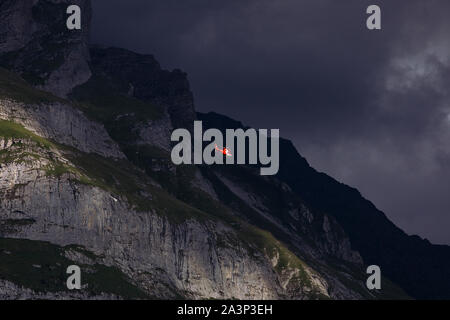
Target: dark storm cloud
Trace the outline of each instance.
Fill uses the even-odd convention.
[[[93,42],[124,47],[143,53],[151,53],[167,68],[180,68],[188,72],[198,110],[205,111],[213,110],[231,116],[255,127],[280,128],[283,135],[292,139],[314,167],[358,188],[393,220],[410,233],[414,232],[436,241],[450,243],[450,201],[448,196],[450,172],[450,115],[448,89],[450,82],[450,41],[448,37],[450,30],[450,2],[445,0],[376,1],[382,8],[382,31],[368,31],[365,27],[365,8],[374,1],[301,0],[241,0],[237,1],[197,0],[186,1],[162,0],[94,0]]]

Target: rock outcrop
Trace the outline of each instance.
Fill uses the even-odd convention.
[[[91,75],[89,64],[89,51],[88,44],[91,9],[89,0],[33,0],[25,1],[3,0],[0,4],[0,65],[18,73],[36,87],[49,91],[58,96],[65,97],[74,87],[87,81]],[[82,13],[82,30],[68,30],[66,26],[66,20],[68,16],[66,12],[67,7],[73,4],[80,6]]]
[[[60,102],[56,101],[48,104],[29,105],[7,99],[0,100],[0,118],[3,119],[13,121],[22,125],[27,129],[36,134],[44,138],[55,141],[62,144],[73,147],[81,151],[89,153],[96,153],[106,157],[121,158],[125,157],[118,146],[116,142],[112,140],[102,125],[88,119],[81,111],[71,107],[69,102]]]
[[[164,107],[170,116],[172,124],[174,128],[189,128],[193,126],[193,122],[196,118],[193,98],[187,78],[187,74],[177,69],[170,72],[166,70],[162,70],[159,64],[152,55],[143,55],[132,52],[128,50],[116,48],[103,48],[96,46],[91,48],[92,66],[93,73],[98,76],[108,79],[111,83],[117,83],[116,89],[121,90],[130,96],[141,100],[150,102],[155,105]]]

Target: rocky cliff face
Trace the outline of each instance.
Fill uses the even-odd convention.
[[[280,242],[236,219],[232,224],[211,214],[187,206],[153,185],[151,180],[146,181],[139,170],[126,163],[119,163],[115,160],[83,153],[72,148],[61,147],[29,132],[15,122],[1,121],[0,133],[4,136],[0,142],[2,154],[0,180],[0,237],[47,241],[62,247],[77,244],[96,257],[95,262],[120,269],[146,295],[162,298],[174,298],[181,296],[191,298],[304,298],[316,296],[328,296],[326,283],[319,274],[286,250]],[[247,230],[248,234],[266,242],[268,246],[260,246],[238,235],[236,225]],[[15,289],[10,295],[31,294],[28,288],[22,294]],[[274,268],[283,263],[282,272],[275,272]],[[56,294],[62,295],[63,287],[61,283]],[[41,264],[38,256],[36,261],[28,267]],[[7,246],[2,246],[3,254],[9,250]],[[95,292],[94,297],[108,292]],[[280,256],[289,261],[280,262]],[[114,167],[124,168],[124,173]],[[112,184],[107,185],[108,176]],[[38,298],[42,292],[33,297]]]
[[[191,127],[196,116],[193,100],[185,74],[177,70],[170,72],[161,69],[154,57],[112,48],[87,48],[87,20],[81,32],[58,32],[67,1],[38,0],[31,2],[1,1],[2,26],[8,31],[0,36],[1,63],[10,70],[0,69],[0,298],[69,298],[74,299],[169,298],[308,299],[328,298],[347,299],[390,297],[404,297],[403,292],[393,285],[380,292],[370,292],[365,287],[364,263],[359,253],[353,249],[346,233],[334,217],[309,205],[288,184],[276,177],[264,178],[249,167],[174,166],[170,160],[170,133],[175,127]],[[81,265],[85,287],[78,293],[69,292],[65,286],[65,268],[71,264]],[[70,1],[88,9],[89,1]],[[42,60],[59,62],[51,66],[43,64]]]

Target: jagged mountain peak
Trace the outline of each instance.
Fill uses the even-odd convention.
[[[92,71],[95,77],[102,77],[107,78],[110,83],[115,85],[115,89],[120,91],[140,100],[150,102],[156,105],[164,106],[171,118],[173,127],[190,127],[196,118],[193,97],[187,77],[187,74],[178,69],[171,71],[164,70],[152,55],[145,55],[136,53],[125,49],[108,47],[104,48],[93,46],[90,51],[92,59],[91,64]]]

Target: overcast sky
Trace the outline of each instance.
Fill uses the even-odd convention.
[[[450,96],[450,0],[399,0],[395,1],[335,0],[126,0],[93,0],[94,12],[92,38],[93,43],[123,47],[142,53],[153,54],[166,69],[179,68],[187,72],[195,98],[197,110],[219,112],[258,128],[280,128],[281,135],[291,139],[313,167],[357,188],[393,221],[407,232],[421,235],[436,243],[450,243]],[[382,31],[370,31],[365,28],[366,9],[369,4],[379,4],[382,10]]]

